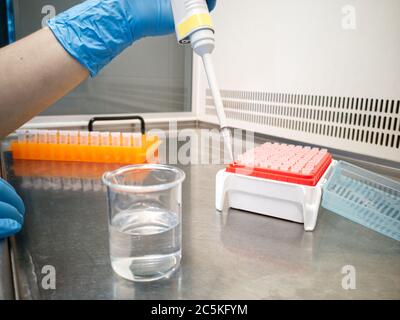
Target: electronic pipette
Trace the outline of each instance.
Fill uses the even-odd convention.
[[[211,54],[215,47],[214,29],[206,0],[171,0],[178,42],[182,44],[191,44],[193,51],[202,58],[209,85],[214,101],[216,111],[225,145],[231,159],[233,161],[232,141],[231,134],[227,122],[221,97],[212,61]]]

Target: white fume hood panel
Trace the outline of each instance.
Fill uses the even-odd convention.
[[[230,125],[266,134],[396,161],[400,161],[400,45],[400,1],[394,0],[334,1],[290,0],[251,0],[244,2],[239,0],[219,1],[214,17],[216,36],[215,64]],[[194,85],[196,109],[201,120],[215,122],[215,113],[212,100],[201,72],[197,72]],[[202,70],[196,61],[194,70]]]

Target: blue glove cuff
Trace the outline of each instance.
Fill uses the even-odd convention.
[[[112,0],[88,0],[58,15],[54,18],[48,21],[48,26],[65,50],[81,64],[88,69],[91,76],[96,76],[100,70],[118,55],[122,51],[127,47],[131,45],[135,40],[131,30],[132,17],[127,17],[127,13],[120,1]]]

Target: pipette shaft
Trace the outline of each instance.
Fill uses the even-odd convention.
[[[227,122],[223,104],[222,99],[218,85],[211,56],[211,54],[204,54],[202,57],[205,71],[206,73],[209,85],[214,101],[216,111],[219,122],[221,129],[227,127]]]
[[[220,92],[217,81],[211,56],[215,46],[214,30],[211,17],[205,0],[171,0],[175,23],[177,38],[179,43],[185,44],[190,43],[195,53],[202,58],[209,85],[213,97],[217,115],[225,145],[231,159],[233,161],[232,142],[231,134],[227,125],[227,121]]]

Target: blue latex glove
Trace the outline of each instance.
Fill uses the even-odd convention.
[[[2,239],[18,232],[19,232],[22,227],[24,219],[25,209],[23,202],[17,194],[15,190],[12,186],[2,179],[0,179],[0,239]]]
[[[55,36],[68,53],[89,70],[91,76],[93,77],[115,57],[134,42],[144,37],[165,35],[174,32],[174,22],[170,0],[88,0],[48,20],[48,25]],[[217,0],[207,0],[210,10],[214,9]]]

